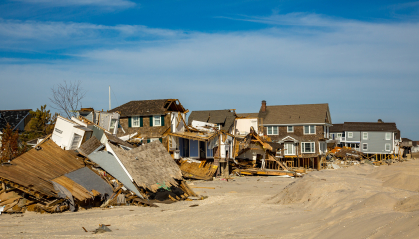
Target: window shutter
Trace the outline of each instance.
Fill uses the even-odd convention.
[[[133,118],[129,117],[128,118],[128,126],[129,128],[132,127],[131,120]]]
[[[140,116],[140,127],[143,127],[143,116]]]
[[[150,139],[147,139],[147,143],[150,143]]]
[[[150,116],[150,126],[153,126],[153,116]]]
[[[159,140],[162,144],[162,138],[159,138]]]
[[[161,126],[164,126],[164,119],[165,115],[162,115],[161,118]]]

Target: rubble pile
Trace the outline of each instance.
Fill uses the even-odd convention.
[[[54,135],[47,136],[32,149],[11,161],[0,166],[0,213],[22,213],[26,211],[32,211],[42,213],[57,213],[65,211],[74,211],[98,207],[106,208],[117,205],[151,206],[156,207],[155,202],[185,200],[191,197],[198,197],[189,186],[185,183],[180,169],[162,144],[158,141],[136,147],[114,136],[100,126],[82,118],[69,120],[59,116],[56,126],[61,127],[53,132],[74,137],[69,132],[82,129],[85,133],[78,145],[72,144],[69,150],[65,149],[67,139]]]

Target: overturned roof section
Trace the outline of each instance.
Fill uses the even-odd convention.
[[[117,107],[108,112],[121,112],[121,117],[136,116],[164,115],[166,112],[175,111],[184,112],[186,111],[177,99],[160,99],[156,100],[151,100],[131,101],[127,103]]]
[[[141,187],[146,188],[154,192],[163,185],[167,185],[169,187],[173,185],[177,186],[175,179],[180,180],[183,178],[179,167],[164,147],[158,140],[153,142],[149,143],[128,151],[124,150],[112,145],[110,145],[112,149],[133,178],[136,184]]]
[[[108,140],[112,143],[117,144],[130,148],[134,148],[134,146],[130,144],[125,141],[124,141],[117,137],[105,132],[105,134]]]
[[[266,110],[264,113],[262,109],[259,113],[259,117],[263,119],[263,124],[267,125],[272,124],[294,124],[313,123],[322,124],[326,123],[331,124],[332,122],[330,114],[329,107],[327,103],[323,104],[311,104],[289,105],[266,106]]]
[[[212,123],[222,125],[221,130],[225,130],[228,131],[233,124],[236,117],[236,114],[230,110],[210,110],[208,111],[193,111],[189,116],[188,120],[188,124],[191,125],[193,120],[204,122]]]
[[[32,109],[22,109],[18,110],[0,110],[0,131],[1,131],[5,128],[8,122],[9,124],[13,130],[18,126],[21,121],[25,119],[26,115],[27,117],[28,115],[31,110]]]
[[[137,188],[133,183],[128,175],[114,156],[110,153],[106,151],[97,151],[99,152],[94,152],[89,155],[88,157],[89,159],[97,164],[107,172],[119,181],[127,188],[138,196],[142,197],[141,193],[139,192]]]
[[[86,157],[88,157],[88,155],[101,148],[105,146],[94,136],[93,136],[89,139],[78,148],[77,151],[81,154]]]
[[[51,180],[81,168],[85,166],[82,159],[77,158],[75,153],[71,151],[63,150],[50,139],[48,138],[38,145],[37,149],[35,148],[20,156],[12,161],[12,165],[8,166],[0,166],[0,178],[14,182],[24,187],[29,192],[37,193],[38,192],[44,195],[52,196],[56,195],[53,185],[50,181]]]

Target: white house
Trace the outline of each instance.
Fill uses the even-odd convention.
[[[70,120],[60,116],[58,116],[51,138],[57,145],[66,150],[74,150],[80,147],[80,145],[91,137],[94,131],[86,126],[88,125],[73,117],[72,120]]]

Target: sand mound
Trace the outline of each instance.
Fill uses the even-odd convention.
[[[395,210],[398,211],[411,212],[419,210],[419,195],[415,195],[410,197],[409,197],[399,202],[395,205]]]
[[[351,191],[347,183],[342,181],[338,182],[327,182],[326,180],[311,176],[312,175],[306,175],[305,177],[289,185],[285,188],[278,194],[267,200],[266,203],[279,204],[289,204],[302,203],[313,208],[324,208],[328,207],[345,198],[349,196]]]
[[[350,208],[353,210],[377,209],[386,209],[393,210],[395,205],[398,201],[397,199],[391,196],[387,193],[378,193],[364,200],[352,207]]]
[[[419,184],[416,182],[419,182],[419,176],[403,173],[399,173],[388,179],[383,183],[384,188],[385,187],[391,187],[412,191],[419,191]]]

